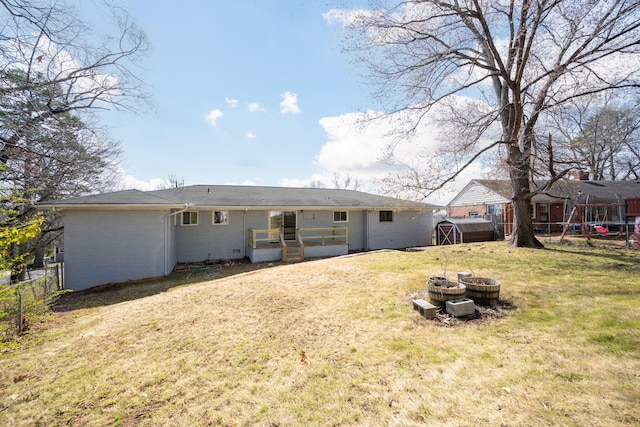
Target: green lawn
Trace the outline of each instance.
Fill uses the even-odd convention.
[[[90,292],[65,298],[68,311],[54,315],[47,324],[25,336],[20,349],[0,355],[0,425],[167,425],[178,426],[205,425],[269,426],[386,425],[517,426],[527,425],[620,426],[640,424],[640,251],[572,245],[550,245],[544,250],[514,249],[500,242],[429,248],[421,252],[381,252],[274,267],[218,279],[205,272],[189,277],[214,279],[186,285],[183,276],[130,286],[139,288],[104,291],[92,301]],[[412,308],[410,299],[425,295],[428,277],[445,275],[453,279],[459,270],[499,280],[504,307],[472,319],[423,319]]]

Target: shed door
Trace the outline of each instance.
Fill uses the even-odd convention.
[[[458,243],[461,243],[461,236],[457,235],[455,225],[451,224],[446,224],[438,224],[438,245],[450,245]]]

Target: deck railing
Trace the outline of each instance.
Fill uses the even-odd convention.
[[[287,262],[287,253],[288,255],[287,248],[287,244],[283,233],[279,233],[279,239],[280,245],[282,248],[283,249],[282,254],[282,258],[284,262]]]
[[[321,245],[337,243],[344,243],[348,244],[348,227],[329,227],[327,228],[304,228],[298,229],[298,233],[304,240],[306,244],[321,244]]]
[[[254,249],[262,245],[267,245],[275,243],[279,244],[280,240],[280,229],[249,229],[249,245]]]
[[[328,244],[343,243],[348,244],[348,227],[328,227],[326,228],[301,228],[296,230],[296,239],[301,245]],[[254,249],[260,246],[266,246],[271,244],[286,245],[280,237],[280,229],[249,229],[249,245]]]

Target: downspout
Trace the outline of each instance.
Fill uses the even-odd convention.
[[[372,209],[373,210],[369,211],[370,215],[368,217],[367,228],[367,232],[368,250],[372,250],[372,225],[373,221],[377,214],[378,216],[379,214],[380,213]]]
[[[171,217],[187,211],[192,205],[186,202],[185,208],[165,215],[164,222],[164,274],[165,276],[169,275],[168,267],[169,263],[169,249],[168,247],[169,243],[168,230],[170,225],[168,219]]]
[[[248,238],[247,234],[248,234],[246,226],[246,217],[248,210],[246,207],[243,213],[243,247],[242,251],[243,257],[247,257],[247,243],[248,245],[247,238]]]
[[[629,222],[629,216],[627,216],[628,212],[628,202],[625,198],[624,203],[624,214],[623,219],[624,217],[625,233],[625,245],[627,249],[630,249],[630,243]],[[634,222],[634,233],[635,231],[635,220]]]

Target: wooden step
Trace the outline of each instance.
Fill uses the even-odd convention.
[[[290,246],[288,245],[286,249],[286,262],[300,262],[303,260],[302,257],[301,248],[298,246]]]

